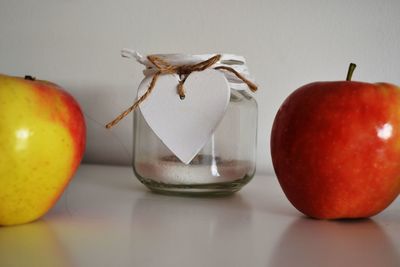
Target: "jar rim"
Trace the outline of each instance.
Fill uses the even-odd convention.
[[[150,54],[164,59],[173,65],[179,65],[194,64],[199,63],[208,59],[216,55],[221,55],[221,59],[215,65],[227,65],[231,66],[238,65],[245,65],[246,61],[244,57],[239,55],[219,53],[205,54],[196,54],[172,53],[166,54]],[[148,67],[153,67],[152,63],[148,61],[147,56],[140,62],[144,65]]]
[[[243,56],[231,54],[222,53],[208,54],[201,54],[195,55],[180,53],[169,53],[165,54],[149,54],[151,55],[160,57],[172,65],[185,65],[196,64],[206,60],[216,55],[221,55],[220,60],[213,65],[213,67],[224,66],[230,67],[243,76],[247,79],[254,83],[254,79],[250,75],[250,73],[246,64],[246,60]],[[122,57],[135,58],[138,62],[146,67],[143,71],[143,73],[146,77],[154,75],[157,71],[157,68],[146,58],[150,55],[142,55],[134,50],[126,49],[122,49]],[[229,72],[223,72],[228,81],[232,89],[240,90],[244,90],[248,88],[246,84],[234,74]]]

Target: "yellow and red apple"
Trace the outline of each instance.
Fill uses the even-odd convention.
[[[79,165],[83,155],[85,146],[85,124],[83,115],[79,106],[72,96],[56,85],[50,82],[35,80],[29,76],[22,78],[0,75],[0,225],[10,225],[26,223],[35,220],[45,214],[55,203],[60,196]]]
[[[325,219],[370,217],[385,209],[400,193],[400,88],[394,85],[383,83],[374,84],[350,81],[352,71],[349,72],[347,81],[317,82],[306,85],[293,92],[284,102],[276,115],[271,135],[271,151],[274,168],[281,187],[291,203],[299,210],[308,216]]]

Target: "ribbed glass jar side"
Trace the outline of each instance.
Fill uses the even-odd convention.
[[[139,110],[135,111],[134,124],[133,160],[132,165],[137,178],[151,190],[161,193],[199,195],[220,194],[227,194],[235,192],[250,181],[254,175],[256,167],[257,114],[257,102],[246,91],[231,90],[231,97],[225,115],[216,130],[207,143],[189,164],[184,164],[165,146],[148,125]]]

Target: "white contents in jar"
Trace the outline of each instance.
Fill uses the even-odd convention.
[[[174,156],[170,156],[161,158],[157,161],[147,162],[136,162],[136,171],[143,177],[151,179],[157,182],[169,184],[202,184],[217,183],[230,182],[244,178],[250,171],[252,169],[251,162],[238,160],[221,160],[220,158],[203,155],[199,155],[194,158],[190,164],[186,165],[181,162]]]

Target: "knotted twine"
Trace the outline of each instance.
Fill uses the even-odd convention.
[[[199,63],[195,64],[174,65],[170,64],[160,57],[155,55],[150,55],[146,58],[158,69],[153,75],[150,83],[145,93],[138,99],[129,108],[124,111],[113,120],[106,125],[107,130],[108,129],[114,126],[131,112],[137,108],[152,92],[159,76],[163,74],[176,74],[180,76],[180,80],[177,86],[177,93],[182,101],[185,97],[185,92],[184,85],[185,81],[189,75],[193,72],[198,71],[203,71],[211,67],[221,59],[221,55],[219,54]],[[257,85],[256,85],[232,68],[227,66],[218,66],[213,69],[220,70],[224,70],[232,73],[245,83],[253,93],[257,90]]]

